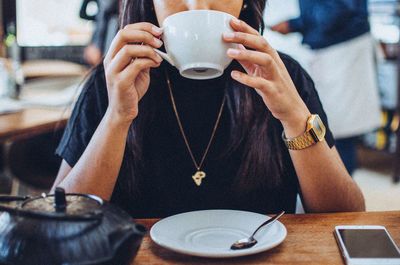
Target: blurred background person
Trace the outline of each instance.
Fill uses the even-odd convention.
[[[303,44],[310,49],[307,68],[314,81],[324,108],[327,114],[329,123],[336,140],[336,146],[348,171],[351,175],[357,167],[356,147],[359,136],[378,128],[381,122],[380,101],[376,78],[375,55],[375,42],[370,33],[367,4],[367,0],[299,0],[300,16],[276,24],[270,27],[271,30],[284,34],[295,32],[301,33]]]
[[[119,4],[119,0],[84,0],[80,12],[80,17],[90,20],[94,20],[95,24],[93,33],[90,44],[85,48],[84,54],[84,58],[87,63],[94,66],[100,63],[104,54],[105,54],[113,38],[118,30],[118,22]],[[98,9],[97,15],[93,16],[87,14],[88,5],[93,2],[97,3]]]

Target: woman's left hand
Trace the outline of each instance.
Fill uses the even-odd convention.
[[[306,121],[310,113],[307,107],[298,93],[286,68],[279,55],[258,32],[242,20],[232,19],[230,23],[235,32],[223,34],[223,40],[227,42],[238,44],[238,49],[229,49],[228,54],[231,58],[236,59],[242,66],[246,72],[234,71],[231,74],[232,78],[241,83],[254,88],[262,98],[264,102],[275,118],[280,120],[285,130],[286,137],[294,137],[304,132]]]

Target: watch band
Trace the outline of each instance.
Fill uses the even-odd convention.
[[[300,150],[308,147],[318,142],[323,140],[325,135],[326,129],[320,117],[316,114],[309,115],[306,125],[306,131],[301,135],[295,138],[289,138],[291,139],[286,138],[284,132],[282,132],[282,138],[284,142],[288,149],[293,150]]]
[[[284,132],[282,132],[282,138],[284,142],[288,149],[293,150],[300,150],[308,147],[316,143],[316,142],[309,131],[307,131],[302,135],[298,137],[294,138],[286,138],[284,134]]]

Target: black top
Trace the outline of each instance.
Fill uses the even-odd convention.
[[[230,114],[225,105],[218,128],[208,154],[201,169],[207,174],[200,187],[195,184],[192,177],[196,170],[188,152],[174,114],[167,85],[160,85],[156,88],[150,87],[145,97],[151,95],[156,97],[157,107],[152,121],[146,128],[143,141],[143,179],[140,188],[143,192],[136,196],[121,192],[121,177],[130,173],[126,168],[122,167],[111,201],[128,211],[134,218],[147,217],[163,217],[186,211],[206,209],[232,209],[245,210],[263,213],[270,213],[282,210],[294,213],[297,193],[299,193],[297,177],[288,150],[284,149],[284,172],[281,185],[277,188],[266,190],[261,189],[244,198],[236,195],[230,187],[238,169],[242,148],[239,148],[228,156],[221,157],[220,154],[229,137]],[[198,81],[181,77],[174,67],[167,66],[177,107],[185,133],[197,163],[199,163],[209,140],[224,94],[224,80],[228,77],[229,73],[215,79]],[[75,165],[88,144],[107,108],[108,100],[103,66],[99,66],[94,72],[84,87],[75,107],[62,139],[56,151],[71,167]],[[327,119],[311,79],[298,63],[288,56],[280,54],[299,92],[311,112],[319,114],[327,128],[325,139],[331,148],[334,144],[334,139],[328,127]],[[143,116],[145,109],[138,113]]]

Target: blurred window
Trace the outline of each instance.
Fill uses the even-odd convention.
[[[54,1],[44,0],[16,0],[17,34],[17,41],[20,46],[56,46],[79,45],[86,45],[90,40],[93,26],[91,21],[84,20],[79,17],[79,11],[83,0],[58,0]]]

